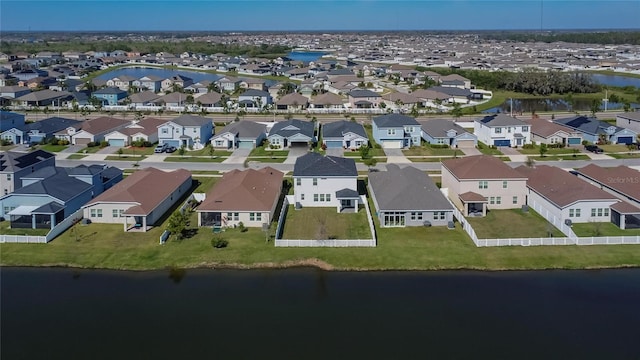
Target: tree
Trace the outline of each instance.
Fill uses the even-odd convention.
[[[595,115],[600,109],[600,101],[597,99],[593,99],[591,103],[590,108],[592,116],[596,116]]]
[[[209,147],[208,152],[210,156],[210,158],[214,158],[213,157],[215,151],[215,147],[214,149],[213,145],[209,144]]]
[[[631,109],[631,104],[628,102],[626,100],[623,106],[624,113],[625,112],[629,112]]]
[[[455,102],[453,103],[453,107],[451,111],[451,115],[455,118],[456,121],[461,117],[463,112],[461,107],[459,103]]]
[[[362,145],[359,149],[359,153],[360,153],[362,160],[367,159],[370,157],[369,152],[370,154],[370,149],[368,145]]]
[[[532,157],[527,157],[524,164],[526,165],[524,166],[530,167],[534,167],[535,163],[535,162]]]
[[[121,156],[123,153],[123,149],[121,148],[119,148],[117,152],[119,158],[120,156],[121,158]]]
[[[539,152],[541,157],[545,157],[545,155],[548,151],[547,145],[545,143],[541,143],[539,148]]]
[[[170,232],[171,236],[173,236],[175,240],[179,241],[184,238],[184,236],[188,220],[186,215],[179,210],[171,215],[167,221],[166,230]]]
[[[182,145],[178,150],[178,154],[182,157],[184,157],[185,152],[186,150],[184,145]]]

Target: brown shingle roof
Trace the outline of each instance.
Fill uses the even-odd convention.
[[[526,179],[526,177],[506,164],[501,160],[495,157],[486,155],[478,155],[476,156],[470,156],[462,158],[450,159],[442,161],[442,166],[447,169],[459,180],[484,179]]]
[[[292,93],[284,96],[279,100],[277,102],[278,105],[303,105],[307,104],[309,99],[300,94],[296,93]]]
[[[150,135],[158,132],[157,127],[167,122],[166,120],[155,118],[149,117],[151,118],[145,118],[141,120],[137,123],[132,123],[131,127],[121,130],[122,134],[133,135],[139,133],[141,133],[146,135]]]
[[[623,165],[611,168],[604,168],[594,164],[591,164],[577,170],[577,171],[585,176],[594,180],[606,186],[630,197],[640,202],[640,171],[638,171]]]
[[[466,192],[464,193],[459,195],[460,200],[461,200],[466,203],[473,202],[488,202],[488,200],[483,195],[473,192]]]
[[[619,213],[624,214],[640,214],[640,208],[637,207],[629,203],[622,201],[611,206],[611,208]]]
[[[571,134],[575,132],[573,129],[569,128],[553,122],[542,119],[534,119],[527,121],[531,126],[531,131],[532,133],[545,138],[553,135],[560,131],[562,131],[568,134]]]
[[[249,169],[242,171],[238,170],[234,170],[224,174],[221,180],[217,182],[213,188],[208,192],[206,198],[198,207],[196,211],[270,211],[278,200],[281,192],[282,185],[283,173],[270,167],[266,167],[259,170]]]
[[[146,168],[137,171],[132,174],[88,203],[86,206],[97,203],[133,203],[137,205],[128,209],[124,214],[131,215],[141,215],[145,216],[149,214],[165,199],[186,181],[191,180],[191,174],[189,171],[182,169],[167,172],[154,168]]]
[[[94,135],[103,133],[113,129],[113,130],[118,129],[130,124],[130,121],[111,117],[100,117],[95,119],[86,121],[83,123],[81,129],[86,132]]]
[[[545,165],[537,166],[534,168],[523,165],[515,169],[528,178],[527,183],[528,187],[559,207],[563,208],[579,201],[594,200],[608,200],[617,201],[616,197],[563,170],[559,168]]]

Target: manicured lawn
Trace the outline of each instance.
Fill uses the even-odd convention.
[[[411,161],[412,162],[440,162],[444,160],[453,158],[453,156],[449,157],[429,157],[425,158],[417,157],[408,157],[407,159]]]
[[[86,157],[88,155],[80,154],[72,154],[68,156],[67,159],[74,160],[82,159]]]
[[[211,189],[216,182],[220,180],[221,177],[195,177],[194,175],[193,179],[197,181],[198,185],[194,192],[199,193],[205,193]]]
[[[611,144],[607,145],[598,145],[605,153],[616,152],[628,152],[629,150],[626,145],[616,144]]]
[[[490,147],[483,143],[479,141],[478,142],[478,150],[482,153],[486,155],[503,155],[503,154],[499,149],[495,149]]]
[[[374,158],[377,162],[378,163],[387,162],[387,157],[381,156],[377,156]],[[353,160],[357,163],[362,163],[366,161],[360,158],[354,158]]]
[[[544,157],[536,156],[529,156],[536,161],[548,161],[569,160],[588,160],[590,159],[587,155],[583,154],[578,154],[574,156],[572,155],[574,154],[569,154],[565,155],[545,155]]]
[[[530,208],[526,214],[519,209],[510,209],[508,210],[493,210],[488,212],[486,217],[468,217],[467,219],[474,229],[479,239],[538,237],[548,237],[550,230],[555,237],[562,237],[565,235]]]
[[[274,157],[266,156],[262,157],[256,156],[252,156],[254,157],[248,157],[247,160],[249,161],[253,161],[265,163],[283,163],[286,159],[286,157]]]
[[[200,162],[219,163],[225,160],[227,158],[223,157],[219,157],[215,155],[214,156],[213,158],[209,157],[193,157],[187,156],[185,155],[184,157],[178,156],[171,156],[167,157],[162,161],[169,162]]]
[[[381,148],[370,148],[369,152],[369,156],[377,157],[378,156],[385,156],[384,150]],[[344,157],[361,157],[361,155],[359,151],[345,151],[344,153]]]
[[[0,151],[9,151],[16,147],[16,145],[8,145],[4,146],[0,146]]]
[[[546,152],[545,155],[566,154],[573,154],[574,150],[573,148],[552,148],[548,147]],[[516,149],[522,154],[527,155],[539,155],[540,153],[540,146],[538,145],[534,145],[533,148],[520,148]]]
[[[50,152],[59,152],[67,148],[68,148],[69,145],[58,145],[47,144],[43,145],[38,145],[38,149],[39,149]]]
[[[140,161],[148,157],[143,155],[138,156],[128,155],[120,155],[122,156],[116,155],[105,156],[105,160],[112,160],[119,161],[117,160],[124,161]]]
[[[268,151],[264,149],[265,148],[261,146],[253,149],[252,150],[249,155],[250,157],[263,156],[284,156],[284,157],[288,156],[289,151],[287,150],[280,150]]]
[[[122,148],[123,152],[123,154],[132,155],[150,155],[154,154],[154,151],[155,147],[124,147],[126,148]],[[116,153],[117,155],[117,150]]]
[[[416,146],[409,149],[403,150],[402,151],[405,156],[454,156],[454,154],[463,155],[463,153],[461,150],[448,148],[437,148],[426,145],[422,146]]]
[[[209,150],[209,146],[208,146],[204,148],[203,149],[190,151],[188,150],[185,151],[185,155],[192,156],[210,156]],[[214,152],[214,156],[227,156],[231,155],[232,152],[225,150],[221,150],[215,149]]]
[[[83,153],[90,154],[95,153],[104,148],[100,147],[101,146],[94,146],[92,147],[86,147],[76,152],[78,153],[85,154]]]
[[[28,229],[14,228],[10,228],[10,221],[2,221],[0,224],[0,234],[5,235],[22,235],[41,236],[45,236],[49,231],[49,229]]]
[[[640,158],[640,153],[615,153],[613,154],[607,154],[610,156],[617,159],[635,159]]]
[[[283,239],[371,239],[371,233],[367,222],[366,211],[363,207],[356,213],[337,213],[335,208],[311,208],[311,207],[295,210],[293,205],[289,205],[285,222],[283,234]]]
[[[640,229],[633,229],[623,230],[618,227],[612,223],[609,222],[605,223],[575,223],[572,225],[572,229],[576,235],[581,237],[602,236],[636,236],[640,235]]]

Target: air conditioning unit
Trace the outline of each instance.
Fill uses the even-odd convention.
[[[569,219],[565,219],[564,221],[565,225],[570,226],[572,226],[572,220]]]
[[[528,213],[529,209],[528,205],[522,205],[522,209],[521,207],[523,213]]]
[[[425,227],[430,227],[432,225],[430,221],[424,221],[423,224]]]

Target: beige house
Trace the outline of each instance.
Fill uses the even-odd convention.
[[[442,162],[442,189],[447,189],[448,195],[454,204],[462,211],[464,216],[485,216],[488,209],[513,209],[520,208],[526,204],[527,182],[527,177],[509,166],[499,159],[495,157],[484,155],[480,155],[446,160]]]

